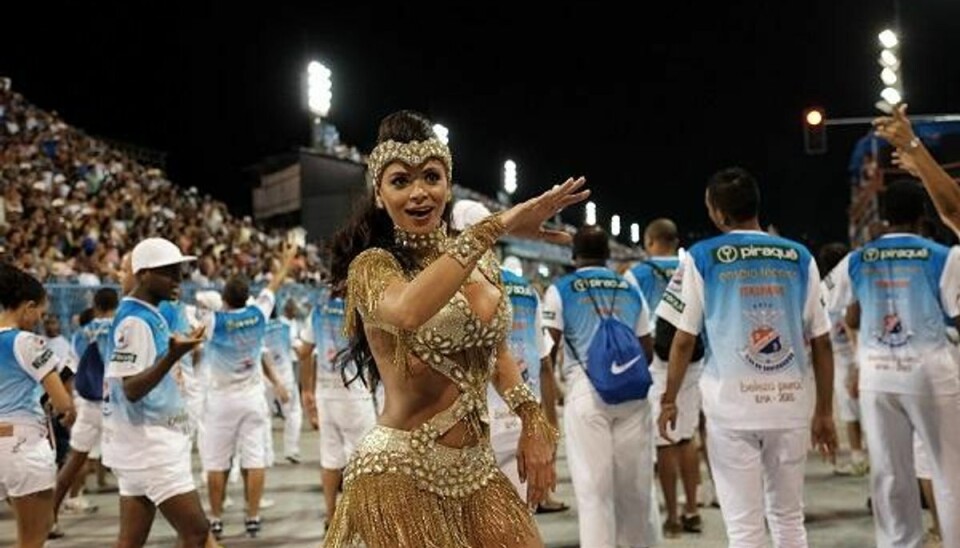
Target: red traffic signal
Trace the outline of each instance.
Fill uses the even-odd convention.
[[[803,119],[804,131],[804,147],[806,153],[812,155],[825,153],[827,149],[826,126],[826,117],[822,108],[810,108],[805,111]]]

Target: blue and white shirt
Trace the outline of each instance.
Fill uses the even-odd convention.
[[[201,313],[201,320],[206,327],[207,342],[204,347],[204,362],[209,368],[210,394],[233,392],[238,388],[263,388],[263,379],[261,359],[266,331],[267,322],[273,310],[275,299],[273,292],[265,288],[259,295],[254,304],[231,310],[213,312],[207,311]]]
[[[301,333],[301,340],[307,344],[314,345],[316,362],[315,370],[317,398],[327,400],[358,399],[369,399],[372,397],[359,378],[350,383],[349,387],[344,386],[344,377],[337,362],[337,354],[349,347],[349,341],[343,336],[343,328],[345,313],[345,304],[342,298],[325,296],[314,308],[308,317]],[[347,379],[353,379],[357,371],[355,366],[351,361],[345,373]]]
[[[507,341],[507,345],[511,355],[518,363],[523,381],[529,386],[538,399],[542,398],[540,380],[541,360],[549,355],[549,348],[545,341],[542,325],[542,310],[539,296],[528,280],[502,268],[502,278],[504,289],[510,301],[513,323]],[[504,421],[510,421],[512,427],[519,428],[519,422],[513,420],[517,417],[509,408],[491,384],[488,389],[488,401],[490,414],[495,424]]]
[[[829,333],[830,325],[821,296],[819,273],[809,251],[801,244],[758,231],[734,231],[696,244],[684,258],[668,288],[658,311],[681,330],[691,334],[705,334],[706,350],[700,384],[705,414],[718,425],[728,428],[746,430],[808,427],[816,397],[808,348],[809,340]]]
[[[102,448],[104,462],[108,467],[129,470],[138,470],[181,461],[189,448],[187,433],[187,416],[183,400],[172,370],[147,394],[137,402],[131,402],[126,398],[123,388],[123,379],[151,368],[168,350],[171,333],[167,322],[155,306],[130,296],[121,299],[111,331],[112,351],[106,366],[103,413],[104,417]]]
[[[623,276],[630,282],[635,284],[640,290],[650,308],[655,311],[671,279],[679,266],[679,256],[657,256],[638,263]]]
[[[46,375],[57,372],[60,359],[48,346],[44,338],[32,333],[12,328],[1,328],[0,333],[0,422],[42,426],[46,426],[46,415],[40,403],[44,390],[41,383]]]
[[[95,318],[87,324],[76,331],[72,337],[72,341],[73,351],[77,358],[81,358],[90,344],[96,342],[101,358],[105,364],[110,355],[109,346],[110,339],[109,334],[112,326],[113,318]]]
[[[600,317],[595,309],[592,297],[605,315],[611,314],[624,323],[633,327],[638,338],[651,334],[651,325],[649,311],[645,300],[636,286],[606,267],[585,267],[561,278],[548,289],[544,298],[543,313],[543,326],[561,331],[564,339],[564,374],[568,375],[585,367],[574,356],[570,349],[571,344],[576,350],[577,357],[585,358],[588,354],[588,348],[600,324]]]
[[[294,354],[291,339],[291,329],[290,324],[278,319],[272,319],[267,324],[264,342],[264,352],[270,355],[275,371],[284,384],[289,386],[294,384],[295,378],[293,367]]]
[[[947,328],[960,313],[960,248],[949,248],[913,234],[887,234],[849,254],[827,278],[832,286],[830,308],[839,312],[855,301],[859,302],[861,311],[860,330],[857,358],[860,369],[859,390],[915,395],[954,394],[960,392],[960,375],[947,333]]]

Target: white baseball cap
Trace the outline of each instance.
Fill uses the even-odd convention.
[[[456,202],[453,207],[451,214],[451,229],[455,231],[461,232],[469,228],[487,217],[491,215],[491,211],[484,205],[477,201],[465,199]]]
[[[502,263],[502,267],[507,270],[519,276],[523,276],[523,268],[521,260],[515,256],[511,255],[504,258]]]
[[[158,268],[171,265],[195,261],[197,257],[183,255],[178,246],[171,241],[161,238],[147,238],[138,243],[133,249],[131,258],[132,270],[135,275],[141,270]]]
[[[223,306],[222,296],[219,292],[211,290],[204,290],[196,292],[195,299],[199,307],[207,310],[216,311],[222,310]]]

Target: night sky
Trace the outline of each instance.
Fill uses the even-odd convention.
[[[518,162],[521,198],[573,175],[585,175],[594,191],[602,224],[618,212],[627,224],[666,215],[678,221],[684,233],[708,231],[701,192],[710,173],[730,165],[743,165],[758,177],[764,197],[762,223],[775,223],[785,235],[819,243],[844,237],[849,188],[845,169],[851,145],[867,128],[831,128],[828,155],[804,156],[800,116],[807,106],[822,105],[830,116],[872,116],[880,87],[877,32],[895,23],[894,1],[818,0],[798,2],[664,2],[648,13],[650,3],[542,3],[536,10],[513,3],[392,4],[388,7],[363,7],[359,1],[301,7],[281,2],[259,3],[258,9],[237,11],[236,2],[175,7],[173,3],[153,3],[154,11],[125,4],[33,2],[28,10],[6,8],[0,40],[0,69],[29,100],[91,133],[167,152],[171,179],[183,185],[195,185],[243,211],[250,208],[249,192],[236,191],[244,169],[268,155],[292,151],[310,140],[302,73],[309,59],[319,59],[333,70],[334,94],[330,117],[346,143],[370,151],[380,117],[400,108],[417,109],[450,128],[456,182],[492,194],[500,186],[503,161],[509,157]],[[960,1],[914,0],[900,7],[902,71],[911,112],[960,112]],[[568,212],[567,221],[580,222],[581,208]]]

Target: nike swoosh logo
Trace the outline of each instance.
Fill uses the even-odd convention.
[[[613,375],[618,375],[623,373],[628,370],[636,363],[642,358],[639,355],[628,362],[621,365],[614,362],[612,364],[610,370]]]

